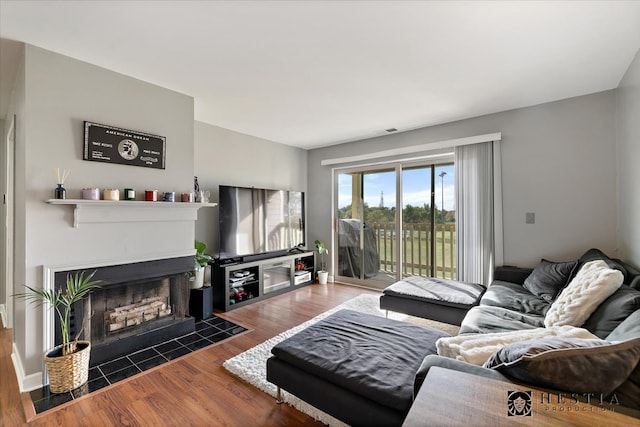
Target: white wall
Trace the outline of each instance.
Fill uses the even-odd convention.
[[[640,52],[639,50],[616,91],[617,147],[618,197],[617,213],[618,217],[618,244],[621,256],[636,266],[640,267],[640,130]]]
[[[24,112],[17,111],[17,122],[23,126],[17,131],[16,224],[16,291],[21,285],[42,286],[43,266],[83,265],[140,260],[162,254],[193,250],[194,228],[193,222],[172,223],[171,228],[152,222],[82,225],[78,228],[72,228],[72,207],[48,205],[45,200],[52,198],[56,182],[54,168],[70,169],[71,173],[65,184],[68,198],[79,198],[82,187],[117,188],[154,189],[181,192],[191,190],[194,170],[193,127],[193,99],[188,96],[36,47],[26,45],[24,73],[20,78],[24,81]],[[166,137],[166,170],[100,163],[82,160],[84,120],[160,135]],[[42,368],[43,340],[41,311],[16,300],[14,335],[16,347],[26,377],[38,375]]]
[[[502,170],[505,263],[526,266],[535,265],[542,257],[557,261],[574,259],[591,247],[597,247],[611,255],[616,255],[616,186],[614,90],[590,95],[499,113],[377,138],[317,149],[309,152],[309,240],[319,238],[330,242],[331,208],[331,167],[320,165],[321,160],[385,150],[390,148],[410,146],[502,131]],[[525,212],[535,212],[537,222],[532,225],[525,224]]]
[[[281,144],[196,121],[194,126],[195,148],[195,171],[201,189],[211,191],[211,202],[218,202],[218,185],[228,185],[301,191],[307,191],[307,154],[305,150]],[[199,209],[196,227],[196,238],[208,244],[207,253],[217,254],[219,250],[218,219],[218,209]]]

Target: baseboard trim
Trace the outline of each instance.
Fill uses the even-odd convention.
[[[43,387],[43,372],[38,372],[27,376],[25,373],[18,350],[14,342],[11,357],[18,384],[21,392],[28,392]]]

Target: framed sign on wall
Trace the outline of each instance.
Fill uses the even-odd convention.
[[[84,141],[83,160],[120,164],[161,169],[165,169],[165,153],[166,139],[165,137],[84,121]]]

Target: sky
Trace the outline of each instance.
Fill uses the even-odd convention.
[[[385,207],[393,207],[395,203],[396,192],[395,183],[395,171],[364,174],[364,200],[370,207],[376,207],[380,205],[382,191]],[[430,204],[430,170],[422,169],[404,170],[403,175],[403,205],[421,206],[426,203]],[[444,204],[445,210],[455,210],[454,173],[454,165],[436,166],[435,204],[439,209],[442,204],[442,188],[444,188]],[[351,202],[351,176],[346,174],[339,174],[339,198],[338,203],[339,207],[348,206]],[[438,175],[443,171],[447,173],[442,178]]]

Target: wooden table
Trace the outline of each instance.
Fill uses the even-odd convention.
[[[563,396],[555,392],[545,391],[528,386],[503,382],[440,367],[432,367],[425,380],[402,427],[451,426],[584,426],[622,426],[627,427],[640,425],[640,411],[633,411],[608,402],[599,405],[599,396],[591,399],[591,404],[576,401],[569,393]],[[531,392],[530,408],[529,415],[509,415],[509,391]],[[512,412],[517,411],[512,403],[511,408]]]

